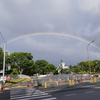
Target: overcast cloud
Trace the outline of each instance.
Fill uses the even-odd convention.
[[[0,0],[0,30],[4,38],[8,41],[13,38],[27,34],[34,33],[52,32],[69,34],[77,36],[85,39],[89,41],[95,40],[95,44],[99,46],[100,46],[100,0]],[[10,43],[7,43],[7,49],[10,53],[15,52],[30,52],[34,56],[33,60],[39,60],[43,59],[48,61],[48,62],[53,64],[56,66],[58,66],[61,60],[65,61],[67,65],[75,65],[80,62],[83,61],[87,61],[87,55],[86,48],[88,44],[81,41],[79,41],[75,39],[61,36],[44,35],[42,36],[33,36],[21,39],[17,41],[14,41]],[[91,45],[89,47],[90,60],[100,59],[100,47],[99,49],[95,48]],[[4,43],[1,37],[0,42],[0,43]],[[95,57],[99,55],[99,58]]]

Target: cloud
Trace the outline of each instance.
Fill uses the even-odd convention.
[[[100,22],[99,24],[100,16],[100,1],[98,0],[94,1],[94,0],[65,0],[18,0],[3,0],[1,1],[0,2],[0,30],[6,40],[9,40],[19,36],[31,33],[46,32],[52,32],[65,33],[72,34],[76,36],[81,37],[88,40],[89,41],[95,40],[95,44],[99,46],[100,46],[100,38],[99,40],[100,34]],[[82,41],[78,41],[74,39],[65,37],[53,36],[32,36],[34,37],[29,37],[19,40],[15,42],[9,43],[8,44],[7,48],[9,52],[30,52],[34,55],[34,59],[45,59],[49,61],[57,66],[59,64],[60,60],[64,60],[68,65],[73,65],[80,61],[87,60],[86,48],[87,44],[83,43]],[[91,59],[95,59],[95,55],[99,55],[99,49],[95,48],[93,48],[90,44],[89,49]],[[0,39],[0,43],[2,42]]]
[[[80,8],[84,11],[93,15],[98,14],[100,13],[100,1],[99,0],[93,1],[95,0],[83,0],[79,2],[80,6]]]
[[[42,27],[45,28],[45,32],[46,30],[49,31],[53,31],[56,26],[52,25],[54,24],[47,23]]]

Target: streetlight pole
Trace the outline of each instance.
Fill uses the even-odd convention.
[[[94,42],[95,41],[91,41],[87,46],[87,55],[89,68],[89,72],[91,75],[91,71],[90,60],[88,48],[90,44]]]
[[[1,33],[0,31],[0,33],[2,38],[4,42],[4,51],[3,64],[3,83],[5,83],[5,62],[6,50],[6,42]]]
[[[3,66],[3,83],[5,83],[5,62],[6,50],[6,41],[4,41],[4,53]]]

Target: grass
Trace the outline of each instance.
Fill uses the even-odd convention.
[[[14,85],[20,83],[22,83],[33,80],[29,78],[20,78],[18,79],[14,79],[7,81],[6,81],[4,86],[9,86]]]

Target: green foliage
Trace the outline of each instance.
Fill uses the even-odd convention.
[[[28,67],[31,66],[32,63],[34,62],[31,62],[33,57],[31,54],[32,53],[20,52],[13,52],[15,53],[11,53],[8,57],[8,62],[11,66],[13,68],[17,68],[20,74],[22,74],[25,68],[28,66]],[[31,63],[31,64],[30,64],[30,63]]]
[[[37,65],[41,67],[45,66],[49,63],[45,60],[36,60],[35,63],[35,65]]]
[[[52,64],[48,64],[43,68],[45,69],[45,73],[52,72],[52,73],[56,73],[56,67]]]
[[[28,75],[32,76],[35,72],[35,68],[34,61],[33,60],[29,61],[28,61],[26,65],[28,66],[25,66],[23,73],[26,75]]]
[[[63,69],[62,67],[61,72],[62,74],[66,74],[70,73],[69,69]]]
[[[3,68],[3,51],[1,47],[0,48],[0,70],[4,69]]]
[[[92,61],[88,62],[90,61],[86,61],[78,63],[78,66],[80,66],[81,72],[89,72],[90,71],[96,73],[94,72],[99,72],[100,70],[100,60],[94,60]],[[89,64],[90,62],[90,66],[89,68]]]
[[[76,73],[77,74],[81,71],[79,66],[74,66],[69,70],[72,72]]]
[[[19,74],[18,71],[18,69],[16,68],[12,68],[11,70],[11,74]]]
[[[89,71],[88,61],[83,61],[79,63],[78,62],[78,66],[80,66],[80,69],[83,73],[85,70],[85,72]]]
[[[100,60],[93,60],[91,66],[92,73],[93,72],[99,72],[100,70]]]
[[[43,74],[50,73],[48,72],[56,73],[56,68],[53,64],[49,64],[46,60],[39,60],[35,61],[35,69],[36,73]]]
[[[36,73],[45,74],[46,74],[45,71],[45,66],[49,63],[45,60],[37,60],[36,59],[35,64]]]
[[[57,72],[59,71],[55,69],[57,68],[52,64],[49,64],[49,62],[45,60],[36,60],[34,63],[33,56],[32,57],[31,53],[23,52],[17,52],[11,53],[9,56],[7,52],[6,51],[6,66],[9,65],[11,66],[11,70],[7,71],[6,70],[6,74],[19,74],[17,73],[23,74],[21,73],[28,75],[32,75],[37,73],[40,74],[45,74],[51,72],[55,74],[59,73]],[[60,73],[67,73],[71,72],[84,74],[85,73],[89,73],[89,72],[91,69],[91,73],[99,73],[100,71],[100,60],[94,60],[92,61],[84,61],[80,62],[75,66],[70,65],[69,68],[71,69],[58,69],[62,72]],[[4,69],[3,68],[3,61],[4,53],[1,47],[0,49],[0,70]],[[89,67],[89,62],[90,64],[90,68]]]

